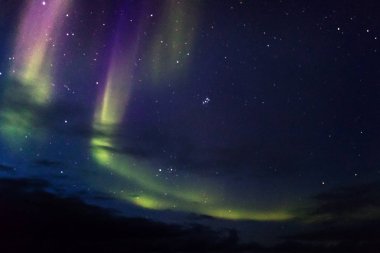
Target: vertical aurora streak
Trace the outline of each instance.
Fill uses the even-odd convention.
[[[123,18],[119,22],[119,28],[115,38],[105,89],[100,103],[97,108],[94,123],[94,131],[103,133],[99,136],[94,136],[91,141],[93,155],[97,162],[102,165],[123,177],[131,183],[143,188],[147,195],[135,197],[122,196],[120,197],[140,206],[154,209],[171,208],[177,206],[176,202],[185,200],[195,202],[201,202],[202,194],[191,192],[175,191],[170,187],[159,182],[155,179],[153,174],[141,166],[137,168],[131,164],[137,164],[132,158],[122,155],[114,153],[106,149],[112,149],[117,148],[113,136],[117,134],[122,120],[125,115],[132,86],[136,82],[133,78],[137,56],[139,49],[139,39],[143,34],[141,29],[144,25],[143,21],[135,28],[131,28],[127,25],[130,21]],[[171,198],[178,201],[169,200]],[[162,199],[163,195],[167,196]]]
[[[36,103],[41,104],[46,103],[49,99],[51,95],[51,85],[52,79],[51,75],[53,64],[53,57],[54,51],[59,34],[61,25],[71,1],[69,0],[50,0],[42,3],[41,1],[29,1],[22,16],[16,41],[15,54],[15,58],[13,70],[17,79],[25,86],[33,86],[32,90],[30,95]]]
[[[189,60],[193,46],[198,13],[197,6],[198,5],[197,1],[188,1],[166,0],[163,4],[163,9],[159,19],[158,27],[155,32],[155,35],[150,47],[152,63],[150,66],[153,80],[156,82],[175,76],[180,73],[183,72]]]
[[[0,131],[9,141],[12,147],[14,148],[23,143],[38,119],[38,114],[36,111],[42,107],[46,107],[51,100],[53,79],[52,75],[54,64],[54,53],[59,37],[61,30],[62,22],[72,0],[51,0],[46,2],[36,1],[27,1],[20,19],[17,35],[15,39],[15,46],[13,56],[13,64],[11,68],[9,87],[3,95],[2,103],[11,105],[16,102],[15,98],[21,98],[23,103],[29,105],[25,108],[19,109],[8,106],[2,106],[0,114],[0,118],[2,126]]]

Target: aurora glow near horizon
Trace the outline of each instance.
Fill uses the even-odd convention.
[[[2,164],[16,168],[11,176],[47,179],[58,191],[83,195],[100,206],[110,207],[127,214],[135,212],[150,217],[196,214],[200,219],[230,222],[259,221],[277,225],[300,221],[317,222],[334,218],[323,214],[303,220],[304,210],[308,210],[311,197],[328,189],[367,181],[377,175],[375,169],[363,169],[367,174],[357,172],[361,166],[374,166],[375,162],[363,162],[366,153],[357,150],[372,145],[358,111],[339,121],[339,114],[329,109],[351,106],[332,103],[339,100],[342,90],[329,90],[325,100],[320,96],[326,90],[310,76],[309,59],[319,60],[322,54],[311,54],[309,46],[302,47],[306,36],[295,42],[281,33],[281,27],[261,27],[271,22],[259,7],[257,28],[252,12],[243,8],[256,4],[240,1],[164,0],[160,1],[140,0],[89,1],[83,0],[20,0],[23,4],[8,3],[18,15],[8,32],[7,43],[4,47],[5,63],[0,62],[0,176]],[[363,215],[358,211],[352,215],[363,219],[380,216],[378,211],[366,207]],[[345,129],[347,122],[358,122],[344,138],[337,129]],[[294,52],[301,49],[301,57],[297,58]],[[301,30],[296,29],[293,36],[298,36]],[[314,84],[312,91],[306,89]]]

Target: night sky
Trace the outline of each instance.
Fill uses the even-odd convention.
[[[0,0],[0,251],[19,252],[32,248],[68,252],[318,252],[378,252],[380,245],[380,129],[380,2],[376,1],[214,0]]]

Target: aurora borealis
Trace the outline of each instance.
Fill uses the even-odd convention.
[[[257,211],[253,208],[235,209],[234,204],[226,205],[227,200],[222,200],[222,196],[214,196],[212,186],[218,187],[214,180],[203,180],[203,186],[186,182],[200,182],[201,178],[188,174],[186,180],[178,171],[173,182],[162,181],[151,168],[153,165],[143,164],[127,154],[120,154],[111,151],[119,148],[115,137],[128,110],[128,102],[133,92],[133,86],[138,82],[134,78],[140,39],[143,34],[144,22],[139,23],[143,18],[138,18],[137,24],[130,26],[131,21],[122,14],[118,22],[113,43],[111,57],[101,101],[95,114],[94,126],[95,136],[91,139],[92,155],[98,164],[125,180],[125,184],[123,192],[117,195],[122,199],[142,207],[150,209],[171,209],[198,213],[226,219],[269,220],[282,220],[292,217],[285,211]],[[160,47],[155,49],[152,57],[153,67],[149,65],[141,67],[145,70],[154,72],[153,76],[164,73],[169,75],[181,70],[182,66],[175,69],[174,65],[180,61],[186,47],[190,47],[191,41],[190,35],[195,28],[189,25],[181,9],[187,7],[178,7],[178,1],[166,1],[163,6],[164,10],[173,9],[174,13],[178,13],[178,17],[169,15],[166,19],[167,13],[163,12],[163,17],[158,17],[159,21],[164,23],[170,31],[164,31],[162,36],[160,31],[153,31],[153,38],[162,38],[153,42]],[[166,40],[170,43],[160,43]],[[138,191],[132,189],[138,186]]]
[[[50,200],[74,206],[83,203],[82,209],[109,208],[126,219],[136,218],[148,219],[147,227],[159,221],[164,229],[193,234],[193,224],[206,227],[204,233],[216,240],[211,248],[219,245],[232,245],[229,252],[293,252],[280,243],[298,242],[306,250],[317,245],[321,252],[343,252],[347,243],[342,236],[380,222],[380,206],[378,199],[380,172],[380,161],[377,153],[380,136],[376,131],[379,124],[378,46],[379,24],[376,12],[380,7],[370,1],[360,4],[353,2],[344,6],[334,3],[285,1],[117,0],[108,1],[64,0],[0,1],[0,86],[0,181],[4,180],[4,192],[16,181],[47,193]],[[370,249],[378,244],[368,238],[349,241],[357,248]],[[370,226],[373,235],[380,234],[379,230]],[[74,204],[65,198],[74,198],[79,201]],[[235,234],[240,240],[228,241]]]

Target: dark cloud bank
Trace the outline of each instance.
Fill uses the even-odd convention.
[[[103,209],[83,203],[79,198],[64,198],[44,191],[50,185],[44,181],[29,179],[0,179],[0,252],[276,252],[379,252],[380,246],[380,225],[379,220],[369,220],[353,221],[349,223],[332,221],[322,222],[308,226],[304,231],[297,234],[279,238],[282,242],[270,247],[265,247],[256,243],[246,244],[239,243],[239,237],[236,231],[227,229],[218,231],[202,225],[170,225],[142,218],[129,218],[117,216],[110,210]],[[346,195],[356,193],[355,188],[348,188],[344,191],[325,193],[317,196],[317,207],[307,215],[314,215],[318,212],[322,213],[327,211],[336,214],[337,210],[346,205],[355,205]],[[361,186],[363,200],[360,204],[361,208],[378,204],[378,196],[379,184],[372,184],[365,187]],[[337,203],[335,208],[332,203]],[[356,202],[358,198],[352,200]]]
[[[88,205],[76,198],[61,198],[43,190],[49,185],[44,181],[24,179],[20,180],[1,179],[0,184],[0,252],[226,252],[241,251],[236,232],[232,230],[216,231],[201,225],[184,226],[164,224],[141,218],[125,218],[114,215],[111,211]]]

